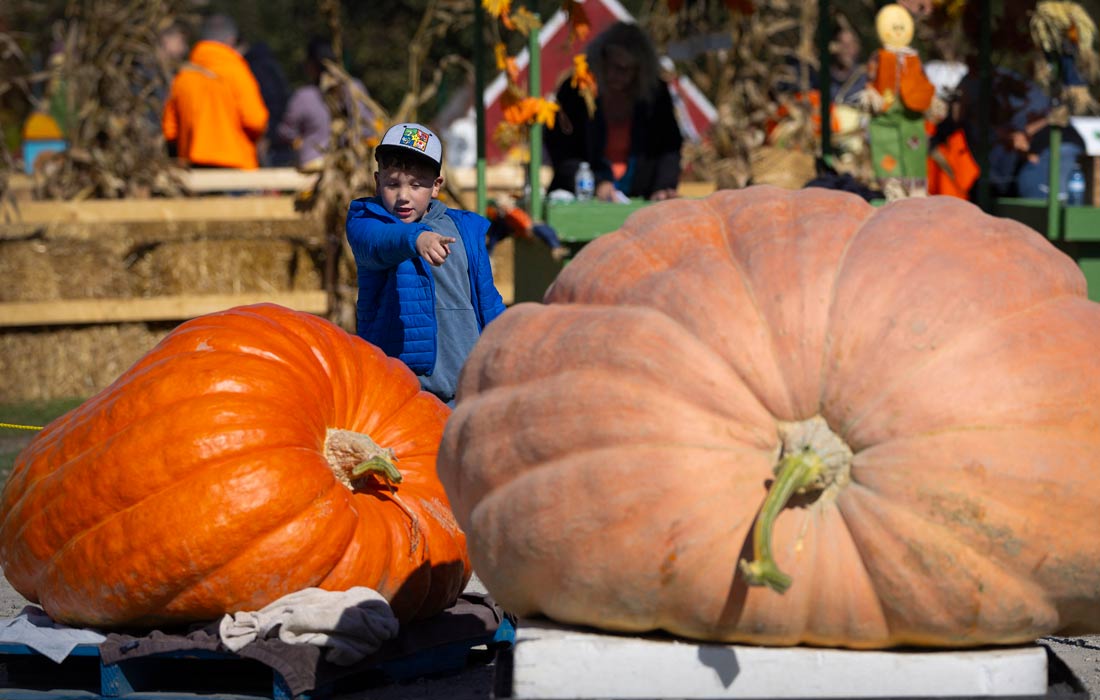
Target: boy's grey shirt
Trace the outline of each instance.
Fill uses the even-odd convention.
[[[437,373],[437,351],[451,345],[438,337],[436,280],[441,269],[430,265],[416,252],[415,241],[420,232],[433,228],[425,221],[429,215],[414,223],[403,223],[386,210],[378,197],[355,199],[350,203],[346,227],[347,237],[355,256],[359,279],[359,293],[357,303],[357,334],[403,362],[420,378]],[[446,220],[442,225],[453,225],[459,234],[458,241],[450,247],[452,259],[460,246],[466,262],[469,297],[478,331],[504,311],[505,306],[493,282],[492,270],[484,242],[489,221],[476,213],[450,208],[435,200],[428,211]],[[459,271],[459,265],[447,272]]]
[[[436,364],[431,373],[419,376],[421,387],[453,406],[459,374],[467,356],[480,336],[480,328],[472,300],[468,258],[457,227],[452,219],[444,214],[448,207],[434,199],[421,221],[437,233],[457,238],[456,242],[449,246],[450,253],[442,265],[432,268],[434,281],[437,330]]]

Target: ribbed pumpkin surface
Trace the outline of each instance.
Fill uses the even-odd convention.
[[[454,602],[470,575],[464,535],[455,522],[435,471],[436,450],[450,409],[420,389],[416,378],[403,364],[321,318],[272,305],[256,305],[205,316],[182,324],[107,389],[46,427],[19,456],[3,494],[0,557],[5,576],[23,596],[40,603],[57,622],[97,626],[140,625],[209,619],[231,611],[256,609],[290,592],[314,585],[337,591],[358,585],[373,587],[388,598],[401,619],[431,615]],[[335,450],[330,435],[365,434],[383,450],[392,450],[403,480],[392,489],[372,475],[345,482],[336,477],[325,452]]]
[[[821,189],[794,191],[757,187],[649,206],[585,248],[561,273],[542,304],[517,305],[489,326],[464,369],[457,408],[446,428],[438,466],[480,577],[501,604],[519,615],[544,614],[558,621],[624,631],[665,630],[691,638],[776,645],[808,644],[869,648],[911,644],[957,647],[1021,642],[1055,632],[1100,631],[1100,306],[1086,299],[1084,278],[1074,263],[1032,230],[951,198],[910,199],[875,209],[854,195]],[[742,566],[762,554],[752,531],[785,458],[817,455],[830,465],[819,483],[793,495],[779,511],[770,539],[778,567],[793,579],[785,593],[748,582]]]

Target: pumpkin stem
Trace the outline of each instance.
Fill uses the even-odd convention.
[[[820,484],[826,469],[825,462],[811,449],[807,448],[788,455],[781,460],[777,474],[754,525],[753,545],[756,558],[752,562],[742,559],[738,564],[749,585],[766,585],[781,594],[791,586],[791,577],[779,570],[774,558],[771,545],[772,528],[776,518],[794,494]]]
[[[355,480],[372,474],[377,476],[394,492],[394,485],[402,482],[403,476],[394,464],[397,460],[393,450],[379,445],[368,436],[364,434],[342,429],[329,429],[327,433],[324,448],[325,457],[337,478],[351,490],[355,490]]]
[[[795,494],[814,491],[814,507],[827,507],[850,482],[853,453],[845,441],[832,431],[824,417],[817,415],[808,419],[776,424],[781,443],[776,454],[778,461],[775,467],[775,476],[754,525],[753,540],[755,559],[751,562],[741,559],[739,567],[749,585],[765,585],[782,594],[791,584],[791,577],[779,570],[772,552],[772,533],[774,522]]]
[[[345,486],[354,491],[357,483],[362,487],[362,480],[371,475],[378,477],[389,489],[391,499],[406,515],[411,522],[409,543],[411,556],[420,548],[420,520],[417,514],[405,504],[398,494],[395,485],[402,483],[404,477],[395,465],[397,459],[393,450],[378,445],[367,435],[343,429],[328,429],[323,452],[335,475]]]
[[[403,476],[393,463],[397,459],[391,455],[386,456],[382,455],[376,455],[358,464],[351,469],[351,477],[358,477],[368,473],[377,475],[383,479],[387,484],[399,484],[403,481]]]

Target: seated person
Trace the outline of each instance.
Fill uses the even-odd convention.
[[[1024,159],[1016,175],[1017,196],[1027,198],[1047,198],[1049,194],[1050,164],[1050,126],[1044,123],[1027,142]],[[1080,160],[1086,151],[1084,140],[1073,126],[1069,125],[1062,129],[1059,157],[1058,190],[1060,197],[1064,198],[1068,192],[1069,178],[1073,170],[1079,166]]]
[[[554,173],[549,189],[573,190],[575,174],[581,162],[589,162],[595,175],[597,200],[615,201],[617,191],[628,196],[659,200],[675,197],[680,176],[682,139],[669,90],[661,79],[658,57],[649,39],[637,25],[618,21],[593,39],[585,53],[598,87],[594,113],[590,113],[584,98],[567,78],[556,93],[560,110],[553,129],[547,131],[544,141]]]

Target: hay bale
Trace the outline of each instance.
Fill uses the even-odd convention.
[[[82,299],[119,299],[185,294],[220,294],[314,290],[323,288],[323,238],[317,225],[311,222],[283,221],[73,222],[61,221],[18,233],[19,237],[0,237],[0,303]],[[176,323],[128,323],[81,326],[50,326],[0,329],[0,395],[7,401],[38,400],[92,395],[109,384],[161,339]]]
[[[31,329],[8,329],[0,335],[0,395],[7,401],[45,400],[72,397],[88,397],[106,387],[160,341],[176,324],[151,324],[132,323],[75,327],[46,327]]]
[[[792,190],[799,189],[816,176],[814,154],[792,149],[788,149],[771,146],[762,146],[752,151],[752,184],[769,184]]]
[[[110,245],[98,240],[46,240],[33,238],[22,240],[0,240],[0,277],[4,282],[0,287],[0,302],[17,301],[41,301],[59,299],[122,297],[131,295],[128,275],[116,250]]]
[[[514,302],[515,277],[514,264],[514,240],[511,236],[499,242],[491,255],[491,264],[495,286],[501,294],[505,304],[511,306]]]
[[[179,294],[215,294],[318,289],[322,287],[322,241],[314,227],[290,222],[174,222],[170,225],[141,222],[118,224],[63,222],[22,237],[0,239],[0,302],[95,298],[127,298]]]
[[[209,240],[168,242],[146,248],[139,254],[130,269],[133,286],[133,295],[151,297],[176,294],[202,294],[306,290],[322,288],[323,283],[321,271],[312,252],[299,242],[284,240],[253,240]]]

